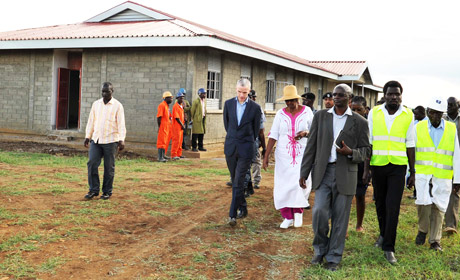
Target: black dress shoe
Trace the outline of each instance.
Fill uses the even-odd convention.
[[[100,199],[104,200],[108,200],[111,196],[111,194],[103,193],[100,198]]]
[[[197,152],[199,151],[195,148],[192,148],[192,152]]]
[[[338,263],[328,262],[327,266],[327,270],[332,271],[337,271],[338,267]]]
[[[442,252],[442,248],[438,242],[435,242],[430,244],[430,249],[440,252]]]
[[[198,148],[199,151],[207,151],[207,149],[203,148]]]
[[[237,219],[241,219],[247,217],[248,213],[248,212],[247,208],[245,208],[240,210],[239,210],[237,215]]]
[[[230,181],[226,183],[227,186],[232,187],[232,182]]]
[[[236,226],[237,223],[236,218],[231,218],[230,216],[228,224],[232,227]]]
[[[88,192],[88,194],[86,194],[84,198],[87,199],[91,199],[98,196],[100,194],[98,193],[92,192]]]
[[[315,265],[322,264],[323,262],[323,257],[325,256],[319,255],[315,255],[310,262],[311,264]]]
[[[417,245],[421,245],[425,244],[426,237],[427,233],[424,233],[419,231],[416,237],[415,242]]]
[[[394,265],[397,261],[397,260],[394,255],[394,252],[390,251],[384,251],[384,254],[386,259],[390,264]]]
[[[382,248],[383,242],[383,237],[381,236],[380,235],[378,239],[374,244],[374,246],[380,248]]]

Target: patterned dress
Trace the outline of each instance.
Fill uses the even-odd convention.
[[[309,131],[313,117],[313,113],[309,107],[300,105],[304,108],[294,116],[287,112],[285,108],[278,111],[275,117],[268,137],[277,141],[275,153],[274,199],[275,208],[278,210],[286,207],[291,208],[303,208],[309,206],[308,199],[311,189],[311,178],[309,177],[306,183],[308,188],[304,189],[299,187],[300,169],[303,155],[307,142],[307,138],[302,138],[299,140],[295,140],[295,135],[301,131]]]

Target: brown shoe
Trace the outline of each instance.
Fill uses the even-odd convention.
[[[448,233],[449,234],[455,234],[453,233],[457,234],[457,230],[454,228],[450,227],[446,227],[444,230],[444,232]]]

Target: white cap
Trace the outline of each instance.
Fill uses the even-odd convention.
[[[428,104],[427,108],[429,108],[443,113],[447,111],[447,102],[446,98],[441,97],[437,96],[439,97],[434,96],[433,98],[432,96]]]

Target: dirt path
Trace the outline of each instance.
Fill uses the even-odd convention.
[[[4,245],[20,235],[25,240],[0,251],[0,263],[5,263],[13,256],[20,256],[25,265],[35,267],[34,272],[27,273],[21,278],[60,279],[292,279],[298,278],[302,270],[309,266],[308,262],[311,256],[311,211],[305,211],[303,228],[282,230],[278,226],[282,219],[277,211],[273,210],[272,191],[273,173],[263,172],[263,185],[248,200],[249,216],[233,228],[227,225],[228,209],[231,198],[231,189],[224,185],[228,177],[224,160],[187,160],[180,162],[164,164],[146,161],[121,161],[117,163],[114,195],[109,201],[95,200],[87,202],[82,199],[86,191],[86,173],[83,158],[81,166],[65,166],[66,157],[60,156],[73,153],[60,152],[58,158],[64,162],[62,166],[15,164],[0,163],[0,172],[4,171],[0,185],[0,209],[13,216],[1,219],[0,236]],[[45,260],[61,260],[52,272],[41,269]],[[23,151],[34,148],[26,146],[18,146]],[[38,235],[36,243],[28,237]],[[57,150],[52,147],[45,147],[43,151]],[[11,276],[4,269],[0,275]],[[20,249],[34,245],[35,249]]]

